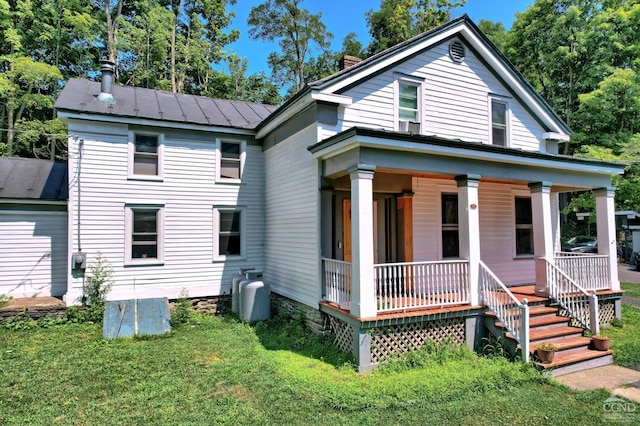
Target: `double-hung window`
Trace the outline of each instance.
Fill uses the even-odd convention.
[[[533,232],[532,209],[531,198],[527,197],[515,197],[515,236],[516,256],[534,255],[533,238]]]
[[[401,79],[397,81],[397,90],[398,96],[397,100],[398,128],[399,131],[409,131],[413,133],[420,133],[421,129],[421,83],[414,81]]]
[[[458,208],[458,198],[457,194],[442,194],[441,202],[442,244],[442,257],[445,258],[459,257],[459,231]]]
[[[162,164],[163,142],[162,135],[131,132],[130,137],[129,162],[129,178],[156,180],[162,178]]]
[[[242,141],[224,140],[218,140],[217,143],[218,148],[217,175],[217,181],[237,182],[241,182],[243,173],[245,158],[246,142]]]
[[[246,250],[245,249],[245,221],[244,216],[245,210],[241,207],[214,207],[214,233],[213,240],[214,251],[213,256],[215,260],[223,260],[231,258],[240,258],[245,257]]]
[[[162,207],[158,206],[126,206],[126,236],[125,263],[130,264],[159,263],[163,261],[163,225],[164,211]]]
[[[494,145],[506,147],[509,142],[509,113],[508,102],[493,98],[490,100],[491,116],[491,143]]]

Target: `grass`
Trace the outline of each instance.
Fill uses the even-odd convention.
[[[68,324],[26,331],[0,330],[0,424],[84,425],[103,424],[209,424],[320,425],[435,424],[603,424],[603,403],[610,395],[605,391],[577,392],[559,385],[522,363],[511,363],[500,357],[482,358],[460,347],[438,348],[434,346],[368,374],[357,374],[346,356],[321,343],[319,338],[309,338],[300,321],[289,321],[280,317],[252,327],[229,317],[211,317],[195,315],[189,324],[179,327],[164,337],[111,340],[102,339],[99,325]],[[635,413],[631,424],[640,422],[640,413]]]
[[[640,308],[623,304],[622,307],[622,321],[618,327],[611,326],[601,330],[601,334],[608,335],[611,339],[611,347],[614,351],[614,363],[622,366],[640,370]]]
[[[621,286],[622,290],[624,290],[626,296],[628,296],[640,299],[640,284],[636,284],[625,282],[621,282]]]

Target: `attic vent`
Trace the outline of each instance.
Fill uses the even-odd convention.
[[[456,40],[452,42],[449,46],[449,54],[452,60],[459,63],[463,61],[465,57],[465,50],[464,46],[461,42]]]

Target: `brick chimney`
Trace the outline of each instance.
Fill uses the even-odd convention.
[[[354,56],[346,55],[339,60],[339,68],[340,70],[344,70],[362,61],[362,59]]]

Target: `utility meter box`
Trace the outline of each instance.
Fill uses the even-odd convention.
[[[72,254],[72,269],[86,269],[86,253],[81,252],[77,252]]]

